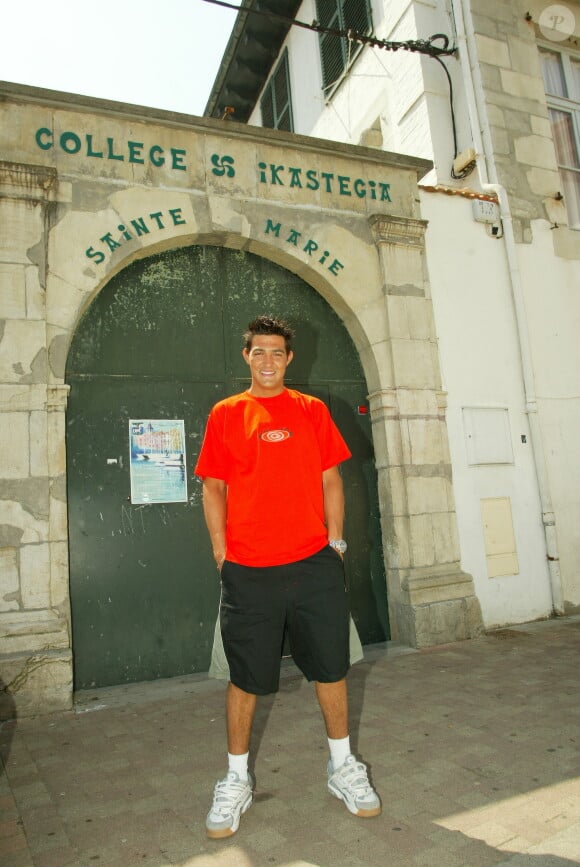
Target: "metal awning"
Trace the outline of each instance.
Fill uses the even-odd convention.
[[[243,123],[247,121],[256,103],[295,16],[301,4],[301,0],[242,0],[242,10],[253,10],[285,16],[291,20],[284,20],[269,14],[249,14],[245,11],[239,12],[204,112],[205,117],[222,117],[227,107],[234,108],[233,119]]]

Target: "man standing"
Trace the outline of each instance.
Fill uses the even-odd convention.
[[[250,369],[251,383],[249,390],[221,401],[212,408],[195,472],[203,479],[204,513],[222,586],[220,624],[230,675],[226,697],[226,710],[229,770],[225,778],[216,784],[212,806],[205,822],[208,836],[214,838],[228,837],[238,829],[240,817],[252,804],[254,782],[248,770],[249,747],[257,696],[278,691],[283,632],[287,628],[293,659],[308,680],[313,681],[326,728],[330,752],[327,772],[329,791],[344,802],[352,814],[369,818],[381,812],[380,800],[369,782],[366,766],[350,753],[346,676],[349,666],[349,612],[342,559],[347,546],[342,537],[344,509],[343,485],[337,465],[351,455],[322,401],[285,387],[284,374],[293,357],[291,329],[279,319],[261,315],[250,323],[244,337],[243,357]]]

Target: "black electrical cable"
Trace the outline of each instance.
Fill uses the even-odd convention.
[[[457,157],[458,151],[456,125],[453,102],[453,88],[450,74],[441,57],[457,55],[457,47],[449,47],[449,38],[444,34],[434,34],[428,39],[401,41],[381,40],[369,35],[362,35],[351,29],[343,30],[324,27],[314,21],[310,24],[295,19],[277,12],[254,9],[237,6],[224,0],[202,0],[204,2],[234,10],[239,13],[256,15],[271,18],[276,18],[292,25],[315,32],[348,39],[368,46],[392,51],[403,50],[427,55],[438,61],[443,68],[448,81],[454,152],[453,161]],[[450,173],[453,179],[462,179],[468,176],[475,167],[475,161],[471,161],[462,171],[456,173],[452,165]],[[442,48],[434,43],[441,40]]]
[[[369,35],[362,35],[353,30],[344,30],[325,27],[314,21],[309,24],[274,11],[246,8],[221,0],[202,0],[208,3],[233,10],[246,15],[256,15],[269,18],[275,18],[291,24],[311,31],[354,40],[362,44],[394,51],[399,49],[427,54],[431,56],[452,55],[456,53],[456,48],[449,48],[449,40],[445,34],[435,34],[427,40],[412,40],[397,42],[378,39]],[[437,40],[444,40],[443,48],[433,44]]]
[[[458,150],[456,126],[453,102],[453,87],[451,77],[445,63],[438,57],[434,55],[434,59],[438,61],[442,67],[447,78],[449,90],[450,108],[454,150],[454,156],[454,162],[458,154]],[[453,163],[450,172],[451,177],[456,180],[461,180],[468,176],[475,168],[475,162],[474,160],[469,163],[459,172],[454,171]]]

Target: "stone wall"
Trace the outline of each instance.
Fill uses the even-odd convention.
[[[0,267],[0,410],[3,414],[0,429],[0,561],[0,639],[3,659],[2,678],[7,689],[14,695],[20,714],[39,709],[49,711],[70,701],[72,682],[69,622],[64,436],[65,387],[50,384],[46,334],[45,288],[46,266],[46,232],[56,191],[56,172],[51,168],[2,163],[0,167],[0,224],[3,228]]]
[[[373,421],[388,577],[390,617],[395,638],[413,646],[420,647],[474,637],[482,632],[481,609],[474,590],[472,577],[461,569],[447,429],[445,417],[446,397],[442,389],[431,296],[426,266],[424,240],[426,221],[377,216],[371,222],[381,261],[386,322],[382,351],[385,357],[381,387],[371,392],[370,401]]]
[[[580,239],[567,229],[566,207],[557,197],[561,187],[548,113],[538,50],[542,35],[538,25],[539,15],[545,4],[536,4],[538,13],[530,14],[530,4],[519,0],[515,3],[505,3],[500,0],[472,0],[471,6],[479,73],[489,127],[490,151],[493,155],[493,164],[487,167],[490,179],[504,186],[509,196],[516,242],[532,243],[532,220],[545,219],[558,224],[562,231],[554,234],[555,253],[580,259]],[[580,5],[567,4],[576,9],[580,20]]]

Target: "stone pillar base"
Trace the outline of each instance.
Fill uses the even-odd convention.
[[[0,657],[0,720],[13,719],[69,710],[72,706],[72,656],[70,651],[46,650],[31,654]]]
[[[466,598],[415,606],[398,603],[395,607],[401,643],[417,648],[421,648],[450,643],[479,636],[484,633],[479,602],[474,596]]]
[[[459,569],[448,571],[441,567],[432,569],[413,570],[412,574],[399,575],[400,585],[403,592],[391,607],[397,624],[397,639],[402,643],[418,648],[433,646],[478,637],[484,633],[480,604],[475,594],[472,577]]]
[[[73,684],[72,679],[73,669],[67,623],[54,611],[15,612],[0,613],[0,644],[5,653],[0,654],[0,719],[31,716],[66,710],[72,707]]]

